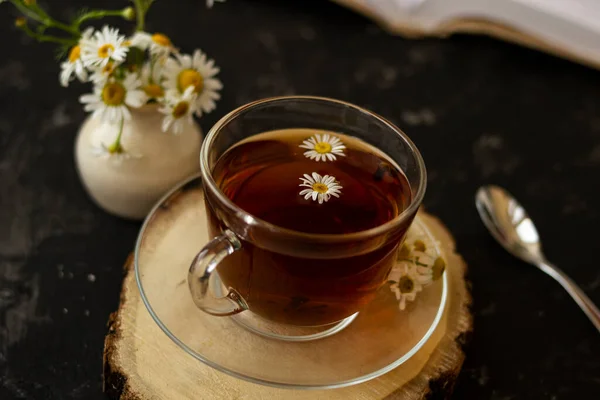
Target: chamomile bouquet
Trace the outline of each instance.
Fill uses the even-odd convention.
[[[53,17],[34,0],[0,0],[0,3],[10,3],[23,15],[16,19],[15,25],[26,34],[41,42],[50,42],[59,45],[63,55],[59,77],[60,84],[65,87],[75,80],[92,84],[92,92],[79,97],[84,109],[103,121],[114,125],[118,132],[113,142],[100,150],[105,155],[127,155],[126,151],[121,142],[121,135],[125,121],[131,119],[131,109],[140,108],[147,104],[158,104],[157,110],[164,115],[162,122],[162,130],[174,134],[180,133],[186,124],[191,122],[194,115],[198,117],[215,110],[222,82],[216,77],[220,69],[198,48],[191,54],[181,53],[168,36],[162,33],[151,33],[144,30],[146,14],[155,0],[133,0],[130,6],[116,10],[82,10],[71,22],[63,22]],[[85,26],[92,21],[102,20],[107,17],[119,17],[136,23],[135,32],[130,35],[122,33],[117,28],[105,25],[98,29]],[[212,7],[214,0],[207,0],[207,6]]]

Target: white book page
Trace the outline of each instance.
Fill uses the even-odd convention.
[[[594,30],[600,31],[600,0],[511,0],[514,2],[530,6],[532,8],[559,16],[581,26],[585,26]]]

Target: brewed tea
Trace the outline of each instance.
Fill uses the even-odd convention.
[[[257,218],[279,227],[310,234],[346,234],[360,232],[382,225],[398,216],[412,202],[410,186],[403,172],[382,152],[360,140],[343,134],[306,129],[288,129],[259,134],[237,144],[220,157],[213,170],[213,176],[220,190],[239,207]],[[244,298],[252,311],[274,321],[298,325],[320,325],[336,322],[350,315],[373,298],[376,291],[384,282],[394,260],[398,242],[385,245],[378,250],[359,256],[324,260],[292,257],[262,249],[259,244],[242,241],[242,250],[224,259],[219,266],[219,273],[225,285],[236,289]],[[211,234],[218,235],[221,229],[217,216],[209,208]],[[408,229],[409,220],[403,230]]]

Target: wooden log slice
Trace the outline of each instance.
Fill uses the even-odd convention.
[[[104,351],[104,391],[111,399],[136,400],[161,399],[338,399],[444,399],[450,396],[464,359],[464,347],[468,342],[472,327],[472,317],[470,311],[471,298],[465,276],[466,265],[460,256],[456,254],[453,238],[438,219],[421,212],[420,216],[440,244],[447,260],[447,270],[449,285],[449,297],[443,318],[429,341],[408,361],[389,373],[364,383],[340,389],[308,391],[273,388],[244,381],[213,369],[188,355],[166,336],[152,319],[142,301],[136,283],[133,266],[133,256],[125,262],[125,276],[118,310],[110,316]]]

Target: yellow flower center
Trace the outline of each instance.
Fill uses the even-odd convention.
[[[70,50],[68,58],[70,63],[74,63],[76,61],[80,58],[81,50],[80,46],[78,45],[75,46],[70,49]]]
[[[102,69],[101,71],[103,75],[109,75],[113,73],[114,71],[114,63],[112,62],[108,62]]]
[[[144,92],[150,97],[153,98],[158,98],[163,97],[164,93],[163,89],[160,85],[156,84],[149,84],[143,87]]]
[[[434,264],[432,268],[432,280],[436,280],[440,279],[444,272],[446,267],[446,264],[443,258],[439,257],[434,261]]]
[[[193,86],[196,93],[200,93],[203,88],[203,82],[204,80],[201,74],[195,70],[191,69],[185,69],[179,73],[178,78],[178,89],[183,93],[189,86]]]
[[[160,33],[156,33],[151,36],[152,41],[157,44],[164,47],[171,47],[172,45],[171,40],[165,35]]]
[[[123,42],[123,46],[129,47],[130,45],[131,47],[131,42],[130,40],[126,40]]]
[[[414,283],[412,279],[406,276],[405,276],[401,278],[400,279],[398,283],[398,287],[401,293],[412,293],[414,289]]]
[[[110,57],[110,56],[115,49],[113,45],[111,44],[103,44],[98,50],[98,56],[102,58],[106,58]]]
[[[17,17],[15,20],[15,26],[18,27],[23,27],[27,25],[27,21],[26,18],[22,17]]]
[[[184,116],[188,113],[189,107],[189,103],[184,101],[182,101],[177,104],[174,108],[172,113],[173,117],[178,118],[180,118]]]
[[[332,148],[332,147],[329,143],[325,142],[318,142],[315,146],[315,151],[321,154],[323,154],[331,152]]]
[[[323,194],[327,193],[328,189],[328,187],[326,184],[317,182],[312,185],[312,190],[318,193]]]
[[[126,90],[120,83],[112,82],[106,84],[103,89],[101,95],[104,103],[109,106],[118,106],[123,104],[125,98]]]
[[[414,243],[414,247],[416,251],[418,251],[422,252],[426,251],[426,247],[425,243],[421,240],[416,240]]]

